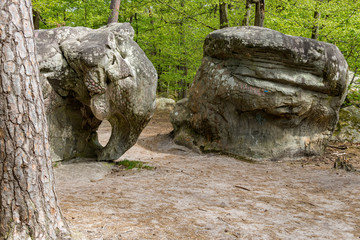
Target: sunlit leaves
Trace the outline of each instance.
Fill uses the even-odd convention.
[[[201,62],[203,41],[208,33],[219,27],[219,0],[122,0],[120,9],[119,22],[131,22],[135,32],[135,39],[156,67],[159,75],[159,90],[177,97],[177,93],[183,88],[190,85]],[[314,26],[318,26],[319,35],[318,40],[336,44],[343,53],[352,70],[360,69],[360,1],[350,0],[278,0],[274,1],[266,1],[265,11],[265,27],[273,29],[290,35],[306,37],[311,37]],[[110,0],[33,0],[34,8],[40,12],[42,19],[41,27],[46,29],[65,25],[70,26],[84,26],[96,28],[106,24],[109,13]],[[228,14],[230,27],[241,25],[245,14],[245,6],[246,0],[220,0],[229,4]],[[254,23],[254,3],[249,22]],[[316,11],[321,14],[319,18],[314,17]]]
[[[93,28],[97,28],[105,24],[106,24],[110,11],[110,0],[32,0],[34,10],[38,11],[41,17],[40,26],[42,28],[51,28],[63,26],[84,26]]]

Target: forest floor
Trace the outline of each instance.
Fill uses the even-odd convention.
[[[72,229],[74,239],[105,240],[130,239],[162,239],[166,240],[189,239],[209,240],[217,239],[360,239],[360,146],[354,145],[335,144],[329,148],[323,157],[301,159],[293,162],[271,162],[251,163],[216,154],[200,154],[181,146],[174,144],[170,136],[172,127],[166,114],[156,114],[141,135],[136,145],[120,158],[145,162],[154,168],[127,170],[123,167],[109,163],[89,162],[64,163],[55,168],[57,193],[63,213]],[[358,171],[346,171],[342,169],[334,169],[334,160],[339,157],[344,158]],[[107,125],[98,130],[100,137],[103,142],[110,135],[111,127]]]

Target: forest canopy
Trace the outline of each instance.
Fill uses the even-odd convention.
[[[191,83],[201,62],[203,42],[207,34],[223,26],[242,26],[247,12],[246,4],[252,3],[249,20],[250,25],[254,25],[255,17],[255,4],[258,0],[138,0],[122,0],[119,12],[119,22],[130,22],[135,31],[135,40],[145,52],[158,71],[159,79],[158,89],[159,95],[175,98],[181,98],[186,95],[186,91]],[[352,71],[359,72],[360,63],[360,0],[278,0],[276,1],[266,1],[264,27],[276,30],[286,34],[311,38],[337,45],[344,55]],[[96,28],[106,25],[110,12],[110,0],[33,0],[34,14],[39,21],[39,28],[53,28],[63,26],[81,26]]]

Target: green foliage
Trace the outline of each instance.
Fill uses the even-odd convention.
[[[41,0],[32,0],[33,7],[34,11],[38,11],[41,17],[40,28],[52,28],[64,26],[83,26],[93,28],[98,28],[106,24],[108,17],[110,13],[110,0]]]
[[[344,55],[349,65],[351,70],[357,72],[360,66],[360,61],[358,61],[360,56],[360,1],[346,0],[326,0],[322,1],[316,0],[305,0],[301,1],[289,0],[290,1],[281,0],[279,1],[272,1],[268,3],[267,8],[266,22],[265,23],[266,27],[279,31],[286,34],[306,37],[310,38],[314,26],[319,26],[319,36],[318,40],[331,43],[337,45]],[[321,14],[319,19],[314,18],[315,10]]]
[[[116,165],[126,167],[124,168],[128,170],[136,168],[139,169],[145,169],[150,170],[154,169],[154,167],[147,165],[146,164],[146,163],[140,161],[136,161],[125,160],[117,162],[116,161]]]
[[[346,98],[344,105],[347,106],[354,105],[360,107],[360,86],[358,85],[353,85],[349,90],[347,95]]]
[[[152,1],[147,3],[143,1],[123,1],[120,10],[120,17],[121,21],[130,21],[135,30],[136,34],[135,39],[145,52],[156,68],[158,72],[159,78],[158,91],[175,98],[184,96],[184,90],[186,90],[193,80],[202,57],[202,45],[204,39],[211,29],[204,28],[201,24],[189,18],[191,16],[196,16],[198,20],[210,25],[214,16],[210,6],[206,9],[200,9],[205,3],[200,1],[194,2],[182,0],[174,1]]]
[[[122,0],[120,9],[119,22],[131,22],[135,32],[135,40],[145,52],[156,68],[159,76],[158,91],[160,95],[176,98],[181,98],[185,96],[186,91],[191,84],[202,59],[202,46],[206,35],[219,27],[219,0],[198,0],[194,1],[184,0]],[[360,1],[348,0],[280,0],[276,1],[266,1],[265,27],[270,28],[291,35],[306,37],[310,38],[314,27],[318,27],[318,40],[336,44],[343,53],[349,64],[351,70],[357,72],[360,67]],[[42,17],[41,28],[50,28],[62,26],[83,26],[96,28],[106,24],[109,13],[110,0],[33,0],[34,9],[38,11]],[[230,27],[241,25],[245,14],[245,0],[224,0],[229,4],[228,15]],[[253,5],[251,16],[251,21],[253,24],[255,14]],[[314,17],[315,12],[321,13],[319,18]]]
[[[59,162],[54,162],[52,163],[53,167],[53,168],[57,168],[61,165],[60,164]]]

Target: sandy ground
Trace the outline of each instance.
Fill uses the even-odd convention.
[[[327,155],[321,158],[306,159],[294,162],[276,162],[254,163],[243,162],[230,157],[213,154],[198,154],[188,149],[174,144],[169,135],[172,129],[171,125],[164,114],[157,114],[152,120],[139,138],[138,143],[120,159],[137,160],[144,161],[155,168],[151,170],[139,169],[125,170],[111,164],[82,162],[61,165],[55,168],[57,192],[62,210],[72,230],[74,239],[104,239],[108,240],[125,239],[217,239],[360,239],[360,171],[351,172],[333,169],[333,158],[345,151],[355,169],[360,169],[357,146],[353,146],[343,151],[337,148],[329,148]],[[110,133],[110,127],[106,124],[99,132],[103,142]]]

